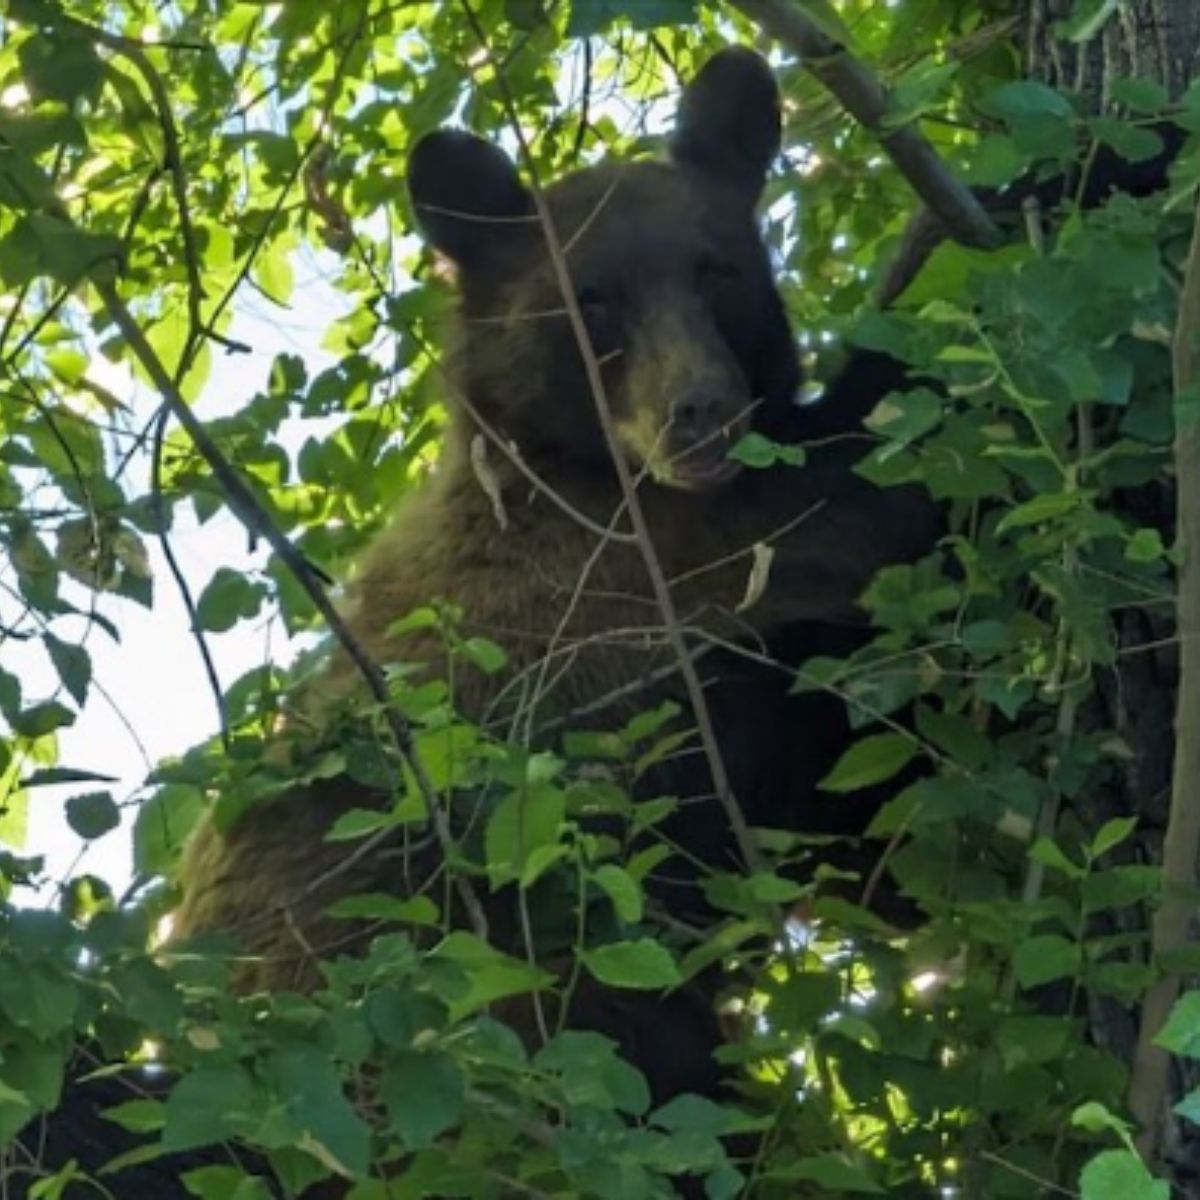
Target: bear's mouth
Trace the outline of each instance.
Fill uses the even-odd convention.
[[[736,477],[742,469],[742,464],[729,457],[729,451],[749,428],[749,416],[745,415],[713,431],[699,440],[677,450],[669,461],[670,478],[673,485],[689,490],[706,490],[720,486]]]

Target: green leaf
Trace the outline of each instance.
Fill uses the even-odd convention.
[[[924,59],[904,72],[895,82],[890,92],[887,111],[881,123],[883,129],[892,131],[918,118],[930,109],[941,103],[950,82],[958,73],[961,64],[954,61],[940,61],[932,56]]]
[[[946,403],[945,398],[927,388],[919,388],[904,392],[893,392],[879,402],[863,422],[873,431],[888,439],[892,444],[883,454],[892,453],[933,429],[941,422]]]
[[[1081,1200],[1170,1200],[1170,1188],[1167,1182],[1153,1179],[1139,1155],[1128,1149],[1103,1151],[1086,1164],[1080,1175],[1080,1188]]]
[[[1061,872],[1075,879],[1082,879],[1086,874],[1085,869],[1073,862],[1057,844],[1047,837],[1039,837],[1028,851],[1029,858]]]
[[[147,1098],[127,1101],[104,1110],[103,1114],[104,1118],[133,1133],[153,1133],[163,1128],[166,1118],[164,1103],[158,1099]]]
[[[417,990],[409,984],[401,982],[386,985],[371,994],[365,1005],[367,1021],[372,1031],[387,1046],[400,1050],[409,1050],[418,1039],[443,1028],[447,1020],[447,1010],[445,1004],[435,996]]]
[[[258,615],[267,590],[264,584],[250,581],[242,573],[223,567],[218,569],[198,599],[196,606],[198,623],[201,629],[217,632],[228,631],[241,619]]]
[[[270,1200],[273,1194],[267,1182],[261,1178],[250,1176],[240,1167],[221,1165],[212,1165],[194,1169],[181,1175],[180,1179],[189,1194],[201,1200]]]
[[[111,974],[111,982],[121,997],[126,1016],[139,1022],[146,1027],[145,1032],[172,1033],[183,1017],[183,1002],[171,976],[164,969],[148,958],[135,958],[114,968]]]
[[[673,1132],[690,1132],[716,1137],[722,1136],[744,1120],[741,1115],[698,1095],[682,1094],[657,1109],[650,1115],[650,1123]]]
[[[1037,987],[1057,979],[1076,976],[1082,965],[1082,949],[1079,944],[1058,935],[1047,934],[1028,937],[1018,944],[1014,953],[1013,965],[1018,982],[1025,988]]]
[[[763,469],[782,463],[793,466],[802,466],[806,459],[806,452],[803,447],[776,442],[760,433],[752,431],[742,436],[729,450],[728,457],[749,467],[757,469]]]
[[[122,254],[122,245],[119,239],[109,234],[92,234],[59,217],[34,211],[21,218],[0,242],[0,273],[14,285],[25,284],[40,276],[47,276],[72,288],[89,276],[106,277],[114,275]]]
[[[503,648],[491,640],[481,637],[471,637],[460,643],[457,648],[468,659],[487,674],[494,674],[503,669],[507,662],[507,655]]]
[[[189,1150],[224,1141],[253,1130],[261,1119],[263,1097],[247,1072],[238,1066],[200,1066],[182,1077],[173,1088],[164,1105],[165,1122],[162,1138],[163,1148],[169,1151]]]
[[[1118,78],[1109,82],[1109,90],[1113,100],[1141,114],[1159,114],[1170,104],[1170,97],[1167,90],[1160,81],[1148,78],[1136,78],[1124,79]],[[1111,4],[1112,0],[1092,0],[1093,4]]]
[[[203,792],[199,788],[184,784],[167,784],[160,788],[145,802],[140,805],[133,829],[133,855],[135,869],[148,875],[167,874],[178,858],[188,835],[208,808]]]
[[[1093,870],[1082,883],[1082,897],[1086,913],[1122,908],[1150,901],[1161,889],[1161,872],[1159,868],[1148,864],[1131,864],[1103,870]]]
[[[1099,857],[1123,842],[1133,833],[1138,823],[1138,817],[1111,818],[1097,832],[1091,844],[1090,851],[1093,857]]]
[[[1129,1122],[1113,1113],[1104,1105],[1094,1100],[1077,1106],[1071,1114],[1071,1124],[1092,1133],[1113,1132],[1122,1140],[1128,1140],[1132,1127]]]
[[[369,893],[346,897],[334,903],[326,910],[330,916],[343,919],[357,919],[429,926],[436,926],[440,920],[440,913],[434,901],[426,895],[417,895],[406,899],[383,893]]]
[[[1066,493],[1047,493],[1036,497],[1011,509],[997,525],[997,533],[1002,533],[1014,528],[1024,527],[1063,516],[1077,509],[1082,502],[1079,493],[1068,492]]]
[[[611,901],[618,917],[624,924],[635,924],[641,920],[643,911],[643,898],[640,886],[623,867],[613,864],[603,864],[591,876],[595,883],[603,889]]]
[[[35,161],[13,146],[0,145],[0,205],[18,211],[36,210],[53,203],[55,196],[52,181]],[[13,282],[27,281],[33,274],[32,248],[23,242],[22,238],[4,239],[5,252],[0,261],[0,272]]]
[[[1062,20],[1056,22],[1054,32],[1060,37],[1073,42],[1088,42],[1097,35],[1108,21],[1119,9],[1121,0],[1075,0],[1075,4],[1069,16]]]
[[[1077,1035],[1072,1022],[1061,1017],[1041,1016],[1010,1016],[1002,1018],[996,1032],[996,1044],[1006,1069],[1010,1071],[1027,1064],[1036,1065],[1050,1063],[1062,1058],[1067,1047]]]
[[[980,105],[986,113],[1011,121],[1015,121],[1033,116],[1046,116],[1067,120],[1074,118],[1074,111],[1069,102],[1063,95],[1041,83],[1030,81],[1013,81],[1000,86],[982,98]]]
[[[1191,1091],[1177,1103],[1173,1106],[1173,1111],[1194,1124],[1200,1124],[1200,1087]]]
[[[458,1064],[447,1053],[407,1051],[390,1056],[378,1086],[392,1125],[408,1149],[417,1150],[429,1145],[439,1136],[456,1125],[461,1118],[465,1107],[466,1084]]]
[[[91,658],[82,646],[67,644],[48,632],[43,635],[43,642],[63,685],[78,705],[82,706],[85,702],[92,675]]]
[[[467,994],[455,997],[451,1006],[451,1018],[455,1020],[478,1011],[493,1002],[505,997],[537,990],[553,982],[554,977],[544,970],[500,952],[471,932],[459,929],[449,934],[431,953],[431,958],[452,963],[465,973],[468,984]]]
[[[262,1070],[263,1081],[270,1090],[272,1101],[281,1106],[288,1120],[300,1134],[300,1145],[341,1175],[351,1176],[365,1174],[370,1164],[370,1129],[346,1097],[345,1086],[328,1055],[316,1047],[292,1046],[275,1051]]]
[[[785,1164],[779,1171],[773,1171],[771,1175],[792,1180],[814,1183],[824,1192],[835,1195],[844,1194],[885,1194],[885,1189],[878,1184],[864,1168],[835,1153],[828,1153]]]
[[[1176,1001],[1165,1023],[1154,1039],[1154,1044],[1182,1057],[1200,1059],[1200,990],[1194,990],[1186,993]]]
[[[505,0],[504,7],[505,19],[515,28],[522,30],[532,30],[545,23],[547,18],[543,0]]]
[[[1124,555],[1130,562],[1147,563],[1158,561],[1167,553],[1160,532],[1152,528],[1143,528],[1136,531],[1130,538],[1125,548]]]
[[[44,1039],[71,1029],[78,1007],[81,992],[72,979],[39,964],[18,966],[14,960],[0,960],[0,1009],[15,1025],[28,1030],[38,1038]]]
[[[54,786],[66,783],[110,783],[119,782],[116,777],[91,770],[66,767],[52,767],[35,770],[23,780],[23,786],[30,789],[45,786]]]
[[[62,727],[74,724],[77,715],[58,701],[47,701],[30,707],[18,714],[13,720],[14,731],[28,738],[37,738],[42,737]]]
[[[620,1111],[635,1116],[642,1116],[650,1106],[650,1091],[642,1073],[619,1057],[615,1042],[593,1031],[564,1030],[553,1037],[535,1056],[534,1065],[538,1070],[553,1076],[567,1103],[572,1106]]]
[[[340,814],[326,834],[325,839],[332,842],[356,840],[393,826],[397,823],[393,813],[381,810],[352,808]]]
[[[66,802],[65,809],[67,821],[72,830],[83,838],[91,840],[101,837],[120,825],[120,809],[109,792],[94,792],[71,797]]]
[[[658,989],[671,987],[681,982],[681,976],[677,966],[669,951],[659,943],[649,938],[611,943],[592,950],[582,951],[581,958],[591,974],[602,983],[617,987],[637,989]]]
[[[1096,138],[1113,149],[1122,157],[1132,163],[1144,162],[1154,158],[1163,152],[1164,146],[1162,138],[1154,131],[1136,126],[1121,120],[1109,117],[1094,117],[1089,122],[1089,127]]]
[[[521,877],[530,853],[542,847],[556,844],[565,815],[565,794],[553,785],[532,785],[520,791],[510,792],[496,807],[488,823],[485,836],[485,851],[489,876],[496,884]]]
[[[601,33],[618,19],[626,19],[635,29],[648,29],[665,25],[683,25],[697,20],[698,0],[572,0],[566,33],[568,37],[586,37]]]
[[[842,754],[832,769],[817,785],[824,790],[843,793],[868,787],[893,777],[916,756],[917,746],[914,740],[897,733],[886,733],[869,736],[858,741]]]
[[[77,32],[55,29],[29,38],[21,43],[18,54],[26,85],[34,98],[59,101],[69,107],[76,99],[93,96],[100,88],[103,77],[103,65],[89,39]]]

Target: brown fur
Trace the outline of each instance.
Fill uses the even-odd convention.
[[[594,526],[628,531],[619,487],[536,224],[520,222],[529,199],[493,151],[452,134],[413,156],[417,207],[432,194],[426,226],[435,242],[459,260],[462,301],[458,385],[469,404],[453,402],[443,462],[370,549],[348,586],[345,611],[351,629],[378,662],[426,662],[437,675],[446,655],[439,635],[424,630],[396,640],[387,634],[394,621],[436,597],[462,607],[465,634],[482,633],[505,646],[510,663],[499,677],[457,664],[453,698],[460,713],[482,723],[512,721],[514,701],[568,716],[608,696],[619,697],[600,717],[609,726],[654,700],[637,682],[669,660],[642,552],[627,540],[599,537]],[[837,440],[815,449],[805,469],[748,470],[717,487],[680,468],[755,405],[756,426],[803,434],[810,418],[790,404],[797,377],[794,348],[751,215],[765,163],[738,166],[736,146],[707,146],[696,128],[705,106],[686,107],[674,164],[634,163],[583,171],[550,188],[548,199],[604,370],[610,404],[632,467],[640,473],[639,499],[678,611],[689,627],[726,637],[770,633],[797,620],[854,621],[856,597],[881,563],[925,549],[930,526],[850,473],[862,446]],[[343,869],[355,843],[328,843],[324,835],[341,811],[379,802],[345,779],[310,785],[250,811],[226,834],[206,822],[191,841],[182,870],[185,898],[176,918],[176,936],[231,929],[254,962],[242,978],[245,986],[273,988],[312,983],[312,958],[337,947],[346,927],[321,913],[339,894],[401,890],[412,883],[395,844]],[[488,450],[489,489],[471,459],[473,409],[518,450],[540,487],[493,445]],[[744,615],[733,615],[747,588],[754,545],[767,542],[777,551],[767,591]],[[355,675],[338,653],[311,689],[318,712],[355,689]],[[734,69],[751,93],[763,87],[762,63],[734,53]],[[471,205],[508,223],[480,227],[445,215]],[[842,428],[853,428],[862,405],[853,397]],[[681,403],[699,397],[704,415],[695,418]],[[506,906],[494,905],[495,925],[507,925]],[[550,499],[549,488],[588,525]],[[718,280],[708,279],[709,259],[718,261]]]

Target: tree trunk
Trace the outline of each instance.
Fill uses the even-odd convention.
[[[1176,713],[1176,696],[1195,696],[1200,659],[1190,643],[1178,654],[1176,633],[1197,627],[1200,588],[1193,575],[1198,557],[1195,546],[1181,545],[1184,555],[1176,619],[1146,612],[1121,614],[1117,629],[1122,645],[1159,645],[1163,649],[1123,657],[1101,694],[1109,710],[1102,719],[1120,732],[1134,753],[1128,770],[1098,802],[1104,816],[1138,813],[1147,832],[1159,829],[1158,845],[1148,847],[1147,857],[1163,867],[1166,890],[1154,924],[1153,952],[1157,958],[1181,947],[1189,938],[1190,903],[1170,896],[1170,886],[1195,884],[1198,795],[1194,776],[1200,757],[1196,714],[1182,704]],[[1119,0],[1094,36],[1082,41],[1069,41],[1055,25],[1076,7],[1076,0],[1028,0],[1025,51],[1028,77],[1080,96],[1086,114],[1100,114],[1112,107],[1112,84],[1118,79],[1146,79],[1160,83],[1176,100],[1200,71],[1200,5],[1194,0]],[[1093,1029],[1098,1041],[1124,1043],[1109,1047],[1131,1062],[1130,1110],[1139,1124],[1139,1147],[1152,1163],[1174,1175],[1179,1195],[1200,1196],[1191,1163],[1196,1157],[1195,1126],[1173,1114],[1170,1105],[1197,1082],[1189,1064],[1171,1060],[1152,1042],[1183,982],[1168,972],[1146,995],[1134,1047],[1127,1014],[1114,1011],[1115,1006],[1092,1006]],[[1182,543],[1191,524],[1166,485],[1141,490],[1128,501],[1140,524],[1155,525],[1168,535],[1174,525]],[[1194,314],[1183,320],[1176,345],[1176,388],[1181,389],[1195,373]],[[1177,432],[1176,465],[1196,450],[1187,430]],[[1178,500],[1183,501],[1192,481],[1186,479]]]
[[[1177,98],[1200,69],[1200,7],[1195,0],[1120,0],[1095,37],[1076,43],[1055,35],[1055,24],[1066,19],[1078,5],[1077,0],[1029,0],[1027,9],[1026,62],[1028,77],[1083,96],[1088,112],[1099,113],[1109,107],[1112,81],[1122,78],[1151,79],[1163,84],[1172,98]]]

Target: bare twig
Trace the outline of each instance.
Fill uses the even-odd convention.
[[[370,695],[380,706],[397,747],[412,771],[443,853],[449,858],[454,843],[448,816],[415,750],[410,726],[391,702],[384,674],[358,641],[330,599],[323,580],[301,552],[283,534],[236,469],[231,465],[184,397],[111,282],[94,283],[106,309],[174,417],[181,424],[223,488],[236,515],[252,534],[261,535],[296,579],[367,684]],[[469,880],[456,872],[455,884],[474,930],[485,939],[487,935],[487,919]]]
[[[1180,679],[1176,702],[1176,740],[1170,812],[1164,837],[1162,895],[1152,928],[1152,953],[1158,962],[1187,944],[1195,903],[1188,890],[1194,886],[1200,846],[1200,733],[1195,720],[1200,710],[1200,576],[1200,425],[1180,422],[1174,445],[1176,496],[1177,546],[1181,559],[1177,595],[1177,632],[1180,639]],[[1150,1159],[1161,1142],[1161,1126],[1169,1083],[1169,1059],[1166,1051],[1153,1043],[1180,991],[1181,981],[1178,971],[1169,970],[1146,992],[1128,1094],[1130,1111],[1140,1124],[1139,1149]],[[1200,213],[1198,209],[1185,273],[1173,348],[1175,395],[1182,395],[1200,380]]]
[[[178,215],[188,287],[189,333],[176,370],[177,378],[182,378],[190,363],[194,346],[204,337],[209,337],[231,351],[248,352],[250,347],[219,335],[202,317],[204,293],[200,272],[200,258],[187,197],[187,182],[178,132],[166,83],[147,55],[143,44],[74,18],[63,17],[63,23],[129,61],[139,73],[151,95],[163,140],[163,167],[168,174]]]
[[[999,244],[1001,235],[973,193],[954,176],[916,126],[910,122],[893,129],[887,128],[888,94],[881,82],[860,60],[824,33],[799,6],[787,0],[729,0],[730,6],[739,10],[772,36],[800,56],[804,67],[815,76],[860,123],[879,139],[880,144],[910,184],[955,239],[969,246],[988,247]]]
[[[162,553],[188,617],[190,631],[196,643],[217,710],[222,744],[227,752],[230,747],[228,720],[224,696],[216,666],[205,635],[188,581],[175,555],[168,528],[167,509],[163,490],[162,467],[165,434],[170,417],[169,407],[160,406],[155,423],[151,459],[151,475],[152,503],[157,526],[156,533]]]
[[[589,388],[655,600],[662,615],[666,637],[680,669],[718,797],[724,809],[742,860],[751,871],[761,869],[761,858],[737,799],[734,795],[720,750],[699,675],[689,650],[668,583],[657,556],[633,478],[618,437],[601,370],[576,295],[560,237],[535,169],[536,165],[521,123],[514,96],[492,53],[489,42],[470,0],[460,0],[466,19],[471,26],[489,66],[495,71],[496,86],[529,178],[530,190],[552,267],[585,368]]]

